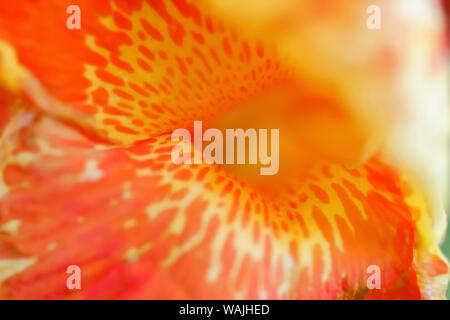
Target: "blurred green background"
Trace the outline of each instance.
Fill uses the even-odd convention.
[[[447,256],[447,257],[450,261],[450,228],[447,228],[447,232],[446,237],[442,246],[443,253]],[[449,217],[450,211],[450,191],[449,191],[447,199],[448,199],[447,210],[447,214]],[[447,290],[447,297],[450,301],[450,290]],[[449,169],[448,181],[450,181],[450,171]],[[449,190],[450,188],[450,182],[449,184]]]
[[[442,248],[444,253],[449,259],[450,261],[450,231],[448,228],[446,238],[443,244]],[[450,290],[448,290],[447,293],[447,298],[450,299]],[[447,211],[448,214],[450,211],[448,210]]]
[[[442,246],[442,249],[444,253],[450,261],[450,229],[447,229],[447,234],[444,242]],[[450,290],[448,290],[447,293],[447,298],[450,299]],[[450,211],[448,210],[447,211],[448,214]]]

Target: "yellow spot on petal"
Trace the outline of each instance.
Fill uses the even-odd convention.
[[[39,145],[40,151],[43,155],[48,155],[58,157],[60,157],[64,155],[63,151],[59,149],[53,148],[55,147],[50,146],[47,140],[43,140],[39,139],[35,142]]]
[[[133,198],[133,195],[131,189],[131,183],[129,182],[125,182],[123,186],[123,191],[122,196],[123,200],[129,200]]]
[[[78,218],[77,216],[77,221],[78,223],[82,223],[85,222],[85,218],[83,216],[79,216]]]
[[[133,228],[136,224],[136,223],[135,219],[130,219],[126,221],[125,221],[123,225],[124,228],[127,229]]]
[[[3,232],[8,233],[13,236],[16,236],[18,232],[20,225],[21,221],[16,219],[15,220],[11,220],[9,221],[5,224],[0,226],[0,232]]]
[[[139,248],[133,247],[127,250],[128,251],[124,254],[123,259],[129,262],[134,262],[140,259],[139,258],[139,257],[146,252],[151,249],[152,245],[149,243],[147,243],[145,244]]]
[[[2,41],[0,41],[0,85],[4,86],[9,90],[14,93],[18,93],[19,92],[24,81],[26,79],[30,76],[28,71],[19,63],[17,55],[14,49],[8,44]]]
[[[47,250],[50,251],[52,251],[56,249],[57,245],[57,243],[55,242],[50,243],[47,247]]]
[[[149,168],[145,168],[143,169],[137,169],[136,172],[136,176],[139,177],[149,176],[153,174],[153,173]]]
[[[97,181],[101,179],[104,175],[103,171],[98,168],[98,162],[95,160],[88,160],[86,163],[84,170],[79,176],[78,179],[79,182],[88,182]]]
[[[2,178],[2,175],[0,171],[0,199],[6,195],[9,191],[9,187],[5,184]]]
[[[35,263],[37,259],[35,258],[25,258],[21,259],[12,259],[0,260],[0,284],[5,280],[13,276],[14,275],[19,273],[26,269]]]

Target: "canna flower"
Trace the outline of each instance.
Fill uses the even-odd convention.
[[[0,1],[0,298],[7,299],[432,299],[444,298],[448,281],[448,265],[438,246],[445,233],[446,219],[444,210],[448,117],[446,66],[448,57],[443,11],[439,0],[378,0],[383,10],[383,27],[376,31],[366,28],[368,0],[354,2],[301,0],[259,1],[117,0],[28,0],[19,2]],[[276,128],[280,130],[280,173],[270,177],[260,176],[252,165],[173,164],[171,133],[178,128],[192,129],[195,120],[202,120],[205,128]],[[80,266],[82,283],[80,291],[66,288],[67,266]],[[67,29],[67,7],[77,4],[81,10],[81,29]],[[374,265],[380,269],[380,288],[368,288],[368,272]]]

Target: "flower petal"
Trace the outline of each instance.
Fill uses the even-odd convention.
[[[419,161],[419,170],[407,161],[392,161],[398,156],[438,154],[425,148],[410,153],[403,132],[423,133],[422,122],[403,123],[392,114],[421,116],[424,109],[410,98],[397,100],[390,90],[416,61],[407,59],[400,69],[394,62],[405,52],[389,46],[369,46],[359,63],[347,59],[348,46],[331,56],[326,37],[304,42],[324,26],[307,20],[305,29],[288,23],[261,40],[216,18],[224,9],[216,11],[207,3],[192,4],[185,0],[77,1],[82,10],[82,30],[67,30],[64,12],[73,1],[34,1],[0,3],[0,103],[8,107],[0,110],[0,129],[2,133],[0,172],[0,298],[442,298],[448,281],[448,267],[438,248],[441,217],[431,190],[443,168]],[[262,128],[275,121],[289,137],[282,141],[293,165],[282,166],[289,177],[265,189],[223,167],[201,165],[179,166],[170,162],[170,130],[191,126],[194,119],[217,124],[224,128],[244,124]],[[442,71],[425,72],[434,53],[441,66],[442,56],[436,44],[442,29],[425,18],[422,40],[431,34],[432,40],[424,46],[406,46],[420,57],[420,72],[414,73],[414,88],[426,78],[427,93],[442,92]],[[81,266],[84,290],[74,293],[66,289],[66,267],[73,264]],[[374,265],[381,267],[382,290],[367,291],[368,267]],[[348,44],[349,39],[345,9],[333,22],[341,40]],[[251,23],[267,31],[267,19],[278,15],[263,10]],[[434,104],[432,122],[438,128],[446,127],[435,119],[443,116],[441,102]],[[441,131],[433,129],[420,146],[443,136]],[[418,177],[417,170],[432,178],[425,183]],[[278,4],[284,13],[290,8],[284,1]],[[367,95],[367,89],[374,83],[375,95]],[[298,52],[310,43],[311,52]],[[352,18],[359,11],[350,5]],[[444,189],[436,182],[437,195]],[[367,77],[365,72],[373,72],[377,77]],[[401,130],[392,129],[400,121]]]
[[[77,119],[88,127],[94,127],[100,136],[105,135],[111,140],[126,144],[170,131],[199,119],[206,120],[217,116],[230,108],[239,100],[287,78],[286,68],[282,68],[275,52],[264,47],[262,43],[239,38],[234,30],[220,21],[200,12],[194,4],[188,4],[185,0],[167,1],[76,1],[81,8],[82,30],[67,30],[65,10],[74,1],[40,1],[0,4],[0,39],[10,44],[17,52],[18,60],[29,72],[28,78],[21,81],[20,89],[33,100],[37,106],[49,113],[63,114],[67,118]],[[39,84],[46,94],[37,91],[38,84],[29,85],[33,76],[39,80]]]
[[[196,298],[303,298],[419,298],[424,296],[419,287],[418,276],[427,283],[428,293],[438,286],[429,280],[448,275],[447,266],[439,256],[427,252],[439,253],[432,240],[427,246],[419,229],[430,223],[421,195],[398,176],[396,172],[375,158],[359,169],[350,171],[338,165],[328,164],[317,165],[306,178],[297,179],[283,189],[276,190],[269,195],[231,175],[222,168],[206,165],[174,165],[169,158],[173,143],[167,134],[127,148],[119,148],[93,143],[76,132],[49,119],[41,119],[20,136],[28,137],[16,145],[3,170],[3,182],[9,190],[2,199],[0,222],[0,261],[18,272],[11,272],[3,279],[0,294],[4,298]],[[81,266],[83,289],[75,294],[65,287],[65,269],[72,264]],[[372,265],[380,266],[382,290],[367,290],[367,268]],[[25,268],[18,261],[31,261]],[[415,247],[419,240],[423,247]]]

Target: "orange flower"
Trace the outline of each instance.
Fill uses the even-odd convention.
[[[444,22],[437,0],[383,0],[383,29],[367,30],[365,19],[370,0],[348,5],[342,1],[284,0],[277,1],[99,0],[24,0],[19,3],[0,1],[0,135],[0,299],[118,299],[242,298],[259,299],[334,299],[338,298],[397,299],[444,298],[448,280],[448,265],[439,248],[446,224],[443,202],[445,189],[447,115]],[[192,128],[194,120],[202,120],[205,128],[280,128],[280,173],[273,177],[259,176],[253,165],[177,165],[171,162],[171,132],[178,128]],[[80,265],[83,289],[71,291],[66,286],[66,268],[71,265]],[[66,8],[77,4],[81,9],[81,30],[66,28]],[[371,289],[366,285],[371,265],[379,267],[381,289]]]

